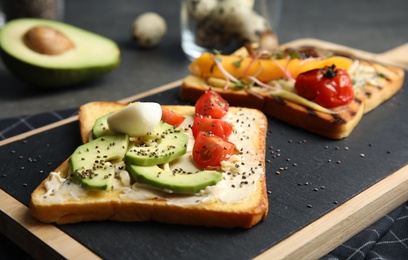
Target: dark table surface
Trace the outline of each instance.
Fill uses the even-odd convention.
[[[183,53],[180,46],[179,1],[154,0],[148,1],[135,0],[109,1],[85,0],[81,1],[65,1],[65,22],[102,35],[112,39],[119,45],[121,52],[121,64],[115,71],[102,77],[71,88],[49,91],[34,89],[13,76],[0,64],[0,119],[5,119],[57,110],[75,108],[87,102],[97,100],[118,100],[182,78],[187,74],[189,61]],[[395,47],[408,42],[408,1],[404,0],[383,1],[379,0],[341,1],[313,0],[308,1],[296,0],[284,0],[279,25],[277,32],[281,43],[301,38],[315,38],[375,53],[381,53]],[[167,23],[167,33],[160,45],[152,49],[140,49],[133,43],[130,34],[131,24],[138,15],[148,11],[154,11],[163,16]],[[5,253],[5,258],[28,257],[17,247],[1,236],[0,256]]]

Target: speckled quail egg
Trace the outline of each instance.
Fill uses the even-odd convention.
[[[214,8],[209,17],[209,19],[214,25],[221,29],[225,32],[230,33],[234,33],[239,32],[243,27],[245,23],[245,20],[249,19],[252,14],[252,9],[248,8],[248,5],[244,1],[230,0],[223,0]]]
[[[185,0],[187,11],[190,17],[191,17],[197,22],[199,22],[206,18],[216,6],[218,4],[218,0]]]
[[[255,0],[244,0],[244,1],[247,5],[249,8],[253,9],[254,8],[254,4]]]
[[[149,12],[142,14],[135,19],[132,26],[132,34],[133,38],[138,46],[143,47],[150,48],[148,47],[153,47],[159,44],[165,34],[167,30],[167,26],[165,21],[159,14],[152,12]]]
[[[241,29],[240,34],[241,38],[245,41],[254,42],[258,41],[260,37],[263,33],[267,31],[271,28],[267,20],[262,16],[253,11],[251,15],[246,19],[242,28]]]

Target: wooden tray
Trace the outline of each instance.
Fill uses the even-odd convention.
[[[298,259],[317,258],[327,253],[408,199],[408,142],[408,124],[403,124],[408,106],[407,80],[402,90],[390,100],[364,117],[350,137],[339,141],[325,139],[269,118],[269,134],[267,140],[267,178],[270,206],[268,218],[250,230],[190,227],[149,222],[143,223],[94,222],[69,225],[49,225],[39,223],[30,217],[27,208],[31,192],[46,176],[46,172],[50,171],[70,155],[80,142],[76,116],[0,142],[0,231],[35,258],[102,258],[106,259],[149,258],[206,259],[211,258],[244,259],[248,258],[267,259]],[[120,101],[146,100],[155,101],[165,104],[185,104],[178,99],[178,87],[181,82],[177,81],[144,93],[130,97]],[[308,45],[339,49],[382,62],[403,67],[408,64],[387,58],[389,54],[376,55],[313,39],[303,39],[286,44],[291,46]]]

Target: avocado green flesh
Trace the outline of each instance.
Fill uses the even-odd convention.
[[[6,24],[0,32],[0,54],[3,61],[6,66],[14,75],[31,84],[36,86],[53,88],[71,85],[100,76],[107,73],[117,67],[120,61],[120,52],[116,43],[104,37],[61,22],[39,19],[25,18],[11,21]],[[37,53],[28,48],[23,41],[23,35],[32,27],[41,25],[52,27],[66,35],[74,44],[74,48],[58,55],[46,55]]]
[[[143,166],[150,166],[167,163],[181,156],[186,153],[188,140],[189,139],[188,135],[183,132],[179,129],[161,121],[159,125],[151,135],[144,137],[144,138],[149,140],[140,144],[131,147],[125,157],[127,163]]]
[[[174,175],[172,171],[162,170],[158,165],[152,166],[140,166],[129,164],[128,163],[127,168],[132,177],[138,182],[150,185],[162,190],[169,190],[175,193],[184,194],[195,194],[208,186],[212,186],[219,182],[222,178],[222,173],[215,171],[199,171],[195,173],[174,173]]]
[[[79,147],[70,158],[70,163],[71,169],[95,169],[95,160],[104,153],[97,153],[106,149],[111,143],[116,143],[114,150],[111,145],[106,156],[105,161],[120,159],[124,159],[126,163],[126,169],[136,182],[143,183],[164,191],[180,194],[195,194],[209,186],[214,185],[222,179],[222,173],[215,171],[199,171],[192,173],[174,173],[171,171],[161,169],[158,165],[166,163],[178,158],[186,153],[189,136],[179,129],[164,122],[160,122],[153,133],[143,137],[135,138],[136,145],[129,145],[129,139],[126,135],[114,134],[109,128],[107,122],[108,114],[97,119],[92,130],[92,134],[96,139]],[[94,190],[105,190],[111,188],[114,175],[114,167],[108,167],[94,170],[99,176],[92,178],[82,178],[80,173],[74,170],[72,175],[73,179],[79,181],[84,188]],[[85,160],[81,159],[86,155]],[[156,151],[155,155],[151,154]],[[116,150],[120,147],[119,151]]]
[[[109,166],[105,168],[101,168],[94,171],[94,173],[98,175],[98,177],[90,178],[83,178],[78,176],[80,175],[75,174],[72,179],[77,182],[80,183],[83,188],[87,190],[108,190],[112,185],[113,180],[114,176],[114,171],[113,167],[110,163]]]
[[[101,137],[89,142],[78,147],[71,156],[69,160],[70,169],[73,179],[81,184],[85,189],[98,190],[106,190],[110,188],[115,174],[115,167],[110,162],[114,160],[118,160],[123,159],[128,149],[129,143],[128,135],[111,135],[107,136]]]
[[[109,113],[106,115],[101,117],[96,120],[94,125],[92,129],[92,134],[94,138],[98,138],[107,135],[111,135],[115,133],[109,128],[109,126],[107,120],[108,116],[113,113]]]

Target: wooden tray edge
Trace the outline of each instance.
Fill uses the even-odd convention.
[[[255,260],[272,259],[316,259],[328,253],[394,209],[408,200],[408,164],[349,200],[320,218],[279,243],[258,256]],[[366,204],[363,208],[359,208],[358,205]],[[340,218],[341,215],[349,216],[346,218]]]
[[[1,189],[0,190],[0,232],[16,244],[30,255],[36,259],[100,259],[98,256],[74,239],[53,225],[41,223],[32,218],[27,207]]]

